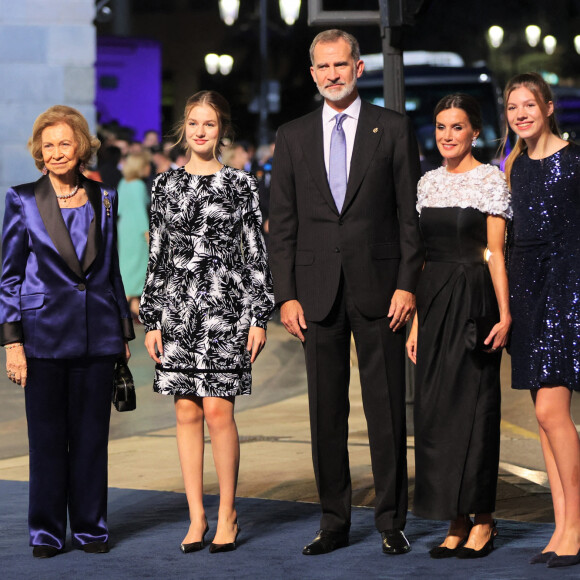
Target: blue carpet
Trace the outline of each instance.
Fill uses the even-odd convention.
[[[48,560],[33,560],[28,542],[26,522],[28,483],[0,480],[0,576],[3,580],[102,579],[174,579],[181,578],[226,579],[356,579],[445,578],[509,580],[544,578],[579,578],[580,566],[557,570],[540,565],[529,566],[528,561],[548,540],[552,525],[501,520],[498,524],[499,534],[494,552],[485,559],[471,561],[430,559],[427,551],[445,535],[446,524],[409,517],[406,531],[413,547],[412,553],[401,556],[386,556],[381,553],[379,536],[373,525],[373,511],[367,508],[353,508],[350,546],[324,556],[306,557],[301,554],[301,547],[312,539],[319,525],[319,506],[312,504],[243,498],[238,500],[238,511],[241,528],[238,551],[212,555],[206,550],[184,556],[179,550],[179,544],[187,528],[187,506],[184,494],[149,491],[109,489],[109,520],[112,550],[106,555],[90,555],[70,548],[63,554]],[[206,496],[206,506],[210,524],[209,539],[215,530],[218,500],[216,496]]]

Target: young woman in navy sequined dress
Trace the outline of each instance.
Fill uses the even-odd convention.
[[[513,227],[509,272],[510,288],[510,304],[513,320],[511,344],[512,368],[512,388],[530,389],[539,425],[540,438],[552,493],[556,527],[548,545],[532,559],[532,563],[548,563],[549,568],[580,563],[580,440],[570,412],[572,391],[580,391],[580,147],[559,138],[550,88],[536,72],[514,76],[505,89],[506,119],[519,140],[506,161],[506,174],[512,191]]]

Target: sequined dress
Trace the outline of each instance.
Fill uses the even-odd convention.
[[[443,167],[427,173],[419,182],[417,208],[420,213],[420,225],[426,251],[426,260],[417,290],[418,335],[414,416],[415,442],[415,485],[413,512],[420,517],[445,520],[467,513],[489,513],[494,512],[499,458],[500,410],[500,355],[469,351],[464,338],[467,319],[499,313],[490,274],[484,256],[487,240],[487,215],[509,216],[509,193],[503,176],[497,167],[481,165],[468,172],[453,175]]]
[[[571,143],[554,154],[541,160],[532,160],[525,151],[513,164],[511,175],[513,211],[513,240],[511,244],[509,273],[510,289],[510,306],[513,320],[510,351],[512,359],[512,387],[518,389],[536,389],[544,385],[564,385],[573,390],[580,391],[580,146]]]
[[[140,315],[146,331],[161,329],[163,346],[162,364],[156,366],[154,390],[162,394],[222,397],[251,394],[251,371],[250,356],[246,348],[249,326],[265,327],[274,306],[271,278],[261,228],[257,182],[249,173],[225,166],[213,175],[191,175],[182,167],[160,174],[153,183],[150,231],[150,254],[145,286],[141,300]]]

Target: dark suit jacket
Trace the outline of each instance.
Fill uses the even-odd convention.
[[[94,210],[94,217],[90,225],[86,250],[81,264],[77,256],[48,176],[37,181],[9,189],[6,195],[6,206],[4,218],[2,256],[2,274],[0,288],[0,345],[23,340],[27,357],[40,358],[73,358],[87,356],[102,356],[124,353],[124,339],[134,339],[134,332],[118,265],[115,225],[117,202],[116,190],[105,188],[96,182],[83,178],[82,183]],[[104,203],[112,204],[108,216]]]
[[[339,215],[329,187],[324,163],[322,117],[321,109],[280,127],[277,135],[271,187],[270,222],[270,261],[277,303],[297,298],[304,308],[306,318],[315,322],[323,320],[329,312],[336,296],[342,270],[347,285],[359,311],[369,318],[386,316],[395,288],[414,293],[423,261],[423,252],[416,209],[416,187],[420,174],[418,148],[409,118],[397,113],[362,101],[355,139],[344,206]]]

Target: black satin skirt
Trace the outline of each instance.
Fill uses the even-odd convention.
[[[421,215],[421,227],[427,250],[427,258],[417,293],[417,310],[419,319],[414,416],[416,473],[413,512],[420,517],[442,520],[457,518],[461,514],[494,512],[499,458],[500,428],[500,373],[501,353],[490,354],[468,349],[465,338],[466,323],[468,319],[499,313],[489,271],[483,258],[486,245],[486,215],[472,208],[424,208]]]

